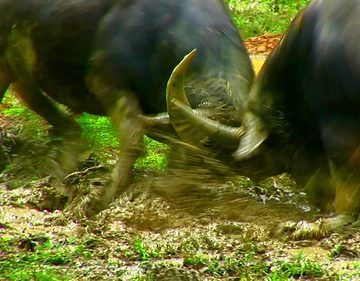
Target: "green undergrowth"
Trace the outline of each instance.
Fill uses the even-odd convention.
[[[41,235],[20,238],[15,236],[4,236],[0,237],[0,248],[3,257],[0,257],[0,280],[17,280],[26,281],[30,280],[43,281],[60,281],[75,280],[71,275],[67,273],[68,267],[77,262],[79,263],[91,260],[94,256],[92,252],[95,251],[91,247],[91,243],[95,243],[88,240],[81,240],[68,238],[61,240],[52,240],[49,236]],[[13,250],[17,248],[17,252]]]
[[[48,238],[42,237],[40,242],[35,239],[12,239],[11,237],[3,236],[0,240],[0,248],[3,255],[7,259],[0,258],[1,267],[0,268],[0,280],[20,280],[24,281],[31,280],[49,280],[53,281],[62,280],[71,280],[59,270],[59,266],[69,264],[78,251],[74,247],[74,249],[53,244]],[[15,252],[11,252],[17,247],[19,251]]]
[[[310,0],[225,0],[235,23],[239,29],[243,38],[244,39],[266,33],[281,34],[285,32],[291,21],[301,8],[305,7]]]
[[[108,247],[109,241],[93,236],[81,238],[72,238],[54,239],[40,233],[39,235],[25,238],[6,236],[0,237],[0,248],[3,257],[0,257],[0,280],[42,281],[49,280],[53,281],[62,280],[96,280],[90,278],[91,273],[86,273],[87,277],[82,278],[84,267],[91,267],[92,260],[102,259],[104,270],[109,269],[109,276],[121,278],[115,280],[161,280],[173,270],[174,278],[183,274],[188,278],[195,278],[182,280],[254,280],[282,281],[289,280],[327,280],[328,273],[319,263],[307,257],[300,252],[293,256],[286,259],[277,258],[270,260],[264,253],[263,248],[256,243],[250,242],[237,246],[232,253],[217,254],[218,247],[209,241],[207,243],[196,237],[191,235],[177,249],[170,249],[168,244],[159,242],[154,244],[138,237],[118,249],[116,253],[109,254],[98,250]],[[137,266],[138,272],[136,276],[132,275],[130,263]],[[209,279],[197,279],[199,272]],[[185,242],[196,244],[195,248]],[[105,277],[100,280],[107,280]]]

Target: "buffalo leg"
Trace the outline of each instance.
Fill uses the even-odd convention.
[[[358,174],[356,177],[356,172],[349,174],[349,172],[342,169],[336,171],[334,178],[335,178],[336,190],[336,194],[334,202],[334,207],[336,214],[342,215],[346,215],[351,216],[359,212],[360,200],[360,185],[359,180],[360,176]]]
[[[360,156],[359,151],[360,135],[357,129],[359,126],[359,120],[355,118],[351,119],[344,115],[344,120],[340,118],[322,118],[325,120],[330,119],[331,121],[323,122],[322,126],[322,130],[325,147],[328,155],[332,160],[330,166],[331,174],[335,189],[334,209],[337,215],[353,216],[359,214],[360,198],[360,174],[359,170],[360,166]]]
[[[139,117],[141,111],[135,98],[130,92],[120,92],[118,96],[122,97],[119,100],[113,103],[106,103],[105,105],[108,110],[108,114],[111,118],[113,124],[118,132],[118,136],[121,148],[116,166],[114,168],[110,183],[102,190],[97,199],[93,200],[86,208],[85,212],[89,217],[106,208],[111,202],[127,189],[130,183],[132,169],[134,164],[138,157],[142,154],[144,149],[143,144],[144,127],[143,122]],[[105,87],[98,88],[101,95],[114,94],[113,91],[107,92]]]
[[[117,163],[114,169],[111,184],[107,189],[102,199],[104,204],[107,205],[127,188],[131,174],[131,170],[136,160],[144,150],[143,145],[143,138],[144,132],[141,121],[138,117],[141,112],[136,100],[132,95],[125,94],[110,111],[110,115],[113,123],[118,131],[120,144],[121,144],[121,152]]]
[[[135,162],[144,149],[143,144],[143,138],[145,131],[145,126],[144,121],[139,117],[142,113],[136,97],[131,91],[121,90],[117,87],[116,82],[111,79],[112,75],[112,71],[104,69],[104,65],[107,65],[107,57],[103,54],[107,53],[100,49],[93,54],[93,58],[86,80],[89,91],[93,93],[102,104],[116,129],[121,148],[116,166],[114,168],[111,181],[101,192],[98,199],[94,202],[90,203],[89,209],[84,211],[90,216],[104,209],[117,197],[126,190],[130,183],[132,169]]]
[[[304,190],[310,203],[315,206],[320,208],[323,211],[333,211],[333,203],[335,195],[335,189],[328,171],[327,167],[324,168],[320,168],[315,171],[309,178],[305,185]],[[313,161],[317,164],[318,162]]]
[[[358,144],[360,141],[360,137],[356,129],[359,125],[357,119],[347,119],[345,123],[343,119],[338,120],[332,116],[322,116],[322,136],[325,150],[329,159],[331,159],[329,167],[329,176],[325,172],[324,176],[318,177],[315,182],[315,187],[320,187],[325,193],[320,191],[321,199],[333,198],[333,204],[332,208],[335,212],[335,217],[327,219],[322,219],[316,228],[320,229],[320,233],[328,233],[338,229],[354,221],[355,217],[359,214],[360,200],[360,185],[359,181],[360,177],[359,169],[360,165],[359,149]],[[325,184],[328,188],[321,188]],[[323,167],[326,165],[318,165]]]
[[[35,86],[30,83],[19,81],[14,84],[14,88],[17,94],[21,99],[30,109],[50,123],[54,129],[55,136],[58,137],[64,138],[62,146],[60,149],[60,153],[54,161],[60,166],[56,170],[57,176],[62,178],[69,172],[75,169],[78,161],[78,157],[80,146],[80,140],[81,130],[78,124],[69,116],[62,112]]]

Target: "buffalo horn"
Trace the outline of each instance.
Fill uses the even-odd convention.
[[[233,155],[236,160],[243,160],[252,157],[257,151],[260,146],[266,139],[269,133],[264,129],[260,120],[254,113],[247,112],[244,117],[243,121],[246,126],[246,130],[244,134],[241,138],[238,149]]]
[[[244,132],[243,127],[231,127],[223,125],[202,115],[196,113],[190,106],[184,88],[184,83],[186,75],[186,71],[197,52],[197,50],[195,49],[187,55],[184,58],[174,69],[167,84],[166,96],[167,102],[167,108],[172,125],[181,140],[189,143],[196,144],[207,138],[214,139],[219,144],[227,145],[239,143],[241,136]]]

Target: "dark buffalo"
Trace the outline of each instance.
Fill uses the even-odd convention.
[[[277,169],[290,172],[298,183],[304,185],[311,200],[325,209],[332,208],[344,223],[354,215],[359,215],[360,199],[360,38],[360,22],[358,18],[360,10],[360,2],[356,0],[339,1],[335,0],[318,0],[313,2],[295,18],[286,34],[267,60],[263,69],[252,90],[247,113],[244,119],[247,129],[236,154],[239,159],[249,156],[255,152],[263,151],[268,163]],[[330,228],[335,227],[338,222],[331,224]]]
[[[27,106],[50,123],[57,135],[64,137],[63,157],[58,159],[64,171],[70,171],[75,167],[80,129],[70,114],[58,109],[54,102],[65,105],[74,113],[86,112],[110,116],[118,132],[122,148],[112,182],[102,196],[100,210],[127,187],[131,168],[142,150],[142,137],[145,132],[152,135],[155,129],[165,134],[174,129],[181,140],[196,143],[183,125],[176,110],[171,112],[171,127],[168,114],[155,115],[167,111],[166,94],[167,81],[174,68],[185,55],[196,48],[198,54],[188,71],[185,83],[187,97],[191,105],[197,112],[233,126],[239,126],[243,105],[254,76],[250,61],[237,30],[220,0],[90,0],[0,0],[0,92],[2,97],[10,83]],[[226,136],[232,140],[242,134],[240,130],[227,132]],[[168,89],[170,99],[172,95]]]
[[[252,88],[243,122],[245,132],[235,155],[239,161],[239,167],[245,167],[243,172],[247,174],[246,163],[254,161],[263,165],[251,167],[257,169],[248,174],[260,177],[287,171],[294,177],[298,184],[304,186],[311,200],[325,209],[333,209],[341,220],[334,220],[328,225],[330,229],[344,223],[359,213],[360,201],[360,25],[360,0],[318,0],[313,2],[295,18],[287,32],[268,58]]]

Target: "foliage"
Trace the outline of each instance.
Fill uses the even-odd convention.
[[[304,7],[310,0],[227,0],[225,1],[229,8],[231,14],[235,23],[239,29],[244,39],[266,33],[282,34],[287,28],[290,22],[300,9]]]

